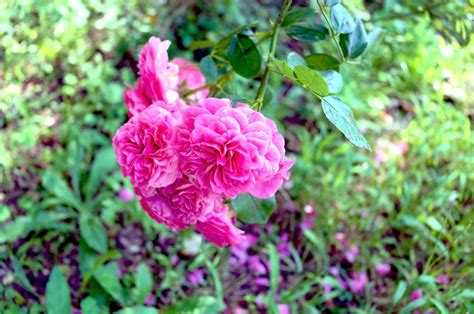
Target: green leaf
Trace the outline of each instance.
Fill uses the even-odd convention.
[[[11,258],[12,262],[12,265],[14,273],[14,277],[21,286],[29,291],[36,296],[36,292],[34,288],[27,277],[24,271],[21,263],[16,257],[12,256]]]
[[[269,294],[273,297],[276,295],[278,287],[278,282],[280,274],[280,269],[279,254],[276,248],[272,243],[268,244],[268,251],[270,263],[270,289]]]
[[[400,312],[400,314],[407,314],[412,313],[412,311],[423,306],[428,302],[428,298],[426,297],[424,297],[411,302],[403,308],[402,309]]]
[[[236,35],[240,33],[243,33],[255,24],[247,24],[239,27],[235,29],[229,33],[215,44],[214,51],[219,51],[226,50],[234,37]]]
[[[5,223],[0,224],[0,229],[2,230],[0,233],[0,243],[10,243],[15,241],[22,237],[26,236],[32,229],[32,224],[33,220],[31,216],[18,216],[15,220]]]
[[[319,24],[309,24],[307,25],[299,24],[297,25],[293,25],[287,28],[286,32],[288,36],[289,36],[300,41],[311,42],[316,42],[324,40],[329,37],[329,32],[327,28],[323,25]]]
[[[9,216],[11,216],[9,207],[8,207],[5,205],[0,205],[0,223],[5,221],[11,217]]]
[[[247,223],[254,224],[265,224],[272,213],[276,205],[276,201],[274,197],[266,199],[259,199],[252,196],[248,193],[240,194],[240,195],[231,201],[232,206],[234,209],[238,218],[243,221]]]
[[[440,222],[433,216],[431,216],[427,218],[425,222],[432,230],[439,232],[443,231],[444,229]]]
[[[216,42],[208,40],[202,40],[198,41],[194,41],[189,47],[189,50],[192,51],[199,49],[201,49],[211,47],[215,45],[216,43]]]
[[[338,71],[340,63],[339,62],[335,57],[325,54],[313,54],[305,57],[305,60],[310,68],[321,71],[330,70],[334,70]]]
[[[464,289],[457,297],[457,298],[466,299],[474,300],[474,290],[472,289]]]
[[[290,52],[287,57],[287,62],[290,68],[293,69],[297,66],[305,66],[307,65],[306,62],[298,53],[294,52]]]
[[[118,266],[116,262],[111,262],[96,270],[94,274],[95,279],[105,291],[111,295],[116,301],[123,305],[125,304],[124,290],[122,286],[118,277]]]
[[[295,75],[294,74],[293,69],[289,66],[287,62],[280,60],[273,60],[274,64],[275,64],[277,69],[280,73],[282,75],[294,81],[296,81],[297,80]]]
[[[301,21],[309,17],[313,16],[315,13],[314,9],[309,8],[296,8],[292,10],[288,12],[288,13],[285,17],[281,25],[282,27],[286,27]]]
[[[99,187],[106,174],[116,168],[117,164],[115,154],[112,146],[107,146],[98,150],[95,156],[94,160],[92,164],[89,179],[85,191],[86,196],[89,200]]]
[[[65,204],[69,205],[78,209],[81,207],[72,190],[68,186],[64,180],[56,173],[51,171],[45,171],[40,175],[42,184],[47,191],[54,195]]]
[[[337,72],[333,70],[328,70],[330,71],[324,71],[320,72],[329,88],[329,93],[338,93],[342,90],[343,84],[343,80],[341,75]]]
[[[117,314],[158,314],[158,310],[152,307],[140,306],[136,306],[132,307],[128,307],[114,313]]]
[[[350,14],[344,6],[340,4],[337,4],[331,7],[330,14],[331,22],[336,32],[343,34],[351,33],[355,29],[355,24],[354,20]]]
[[[354,59],[360,56],[367,48],[368,42],[367,34],[361,20],[357,18],[355,28],[353,32],[349,34],[342,34],[340,37],[340,44],[345,56]]]
[[[441,314],[448,314],[449,312],[449,311],[442,302],[436,299],[432,298],[429,298],[430,302],[438,309]]]
[[[216,292],[217,302],[219,302],[223,307],[224,305],[224,299],[222,283],[219,276],[217,269],[213,262],[206,260],[206,265],[211,275],[214,282]]]
[[[82,313],[93,314],[101,314],[101,310],[95,299],[90,296],[87,297],[81,301],[80,305]]]
[[[210,296],[191,296],[178,301],[172,306],[164,310],[162,314],[173,314],[177,313],[196,314],[217,314],[224,310],[222,306],[214,297]]]
[[[79,227],[81,236],[86,242],[90,247],[101,253],[106,253],[108,246],[108,239],[107,232],[105,228],[98,217],[85,214],[81,214],[79,218]]]
[[[208,55],[201,59],[200,64],[200,69],[203,74],[206,78],[207,82],[212,83],[216,81],[218,77],[218,73],[216,64],[213,59],[210,55]]]
[[[321,313],[316,307],[306,303],[303,303],[302,308],[302,314],[319,314]]]
[[[227,54],[229,61],[236,73],[248,79],[253,78],[259,74],[261,67],[262,59],[257,47],[251,38],[245,35],[239,34],[233,38],[229,46]]]
[[[405,293],[408,287],[407,283],[403,280],[398,283],[398,284],[394,294],[392,298],[392,304],[395,305],[401,300]]]
[[[135,278],[136,296],[137,304],[143,304],[148,295],[152,292],[153,288],[153,277],[151,272],[146,264],[142,262],[139,266],[136,275],[135,273]]]
[[[299,82],[304,88],[308,89],[314,93],[319,96],[325,96],[329,94],[329,89],[323,77],[317,72],[307,67],[297,66],[294,68],[294,72]]]
[[[330,7],[340,3],[342,1],[340,0],[325,0],[325,4],[328,6],[330,6]]]
[[[371,150],[370,146],[357,127],[353,117],[352,110],[346,105],[338,98],[333,96],[323,97],[321,102],[324,113],[330,122],[334,124],[344,135],[348,140],[356,146],[364,149]]]
[[[46,286],[46,305],[48,314],[61,314],[72,313],[72,309],[70,291],[69,286],[66,279],[58,266],[55,266],[52,271],[49,278],[48,282]]]

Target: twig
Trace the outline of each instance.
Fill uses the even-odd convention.
[[[270,48],[264,72],[261,81],[255,100],[255,104],[258,112],[260,111],[263,105],[264,96],[268,82],[270,71],[270,65],[274,58],[275,53],[278,39],[278,36],[281,24],[291,5],[292,0],[285,0],[281,8],[278,16],[275,21],[273,25],[272,31]]]

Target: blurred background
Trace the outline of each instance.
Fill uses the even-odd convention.
[[[296,160],[291,179],[277,195],[278,207],[266,225],[238,225],[248,234],[245,242],[237,247],[218,249],[191,230],[175,233],[154,222],[142,210],[116,165],[110,137],[127,118],[122,96],[126,82],[133,83],[137,69],[137,54],[151,35],[171,40],[170,55],[198,61],[209,52],[205,49],[189,50],[196,40],[217,40],[235,28],[254,21],[258,30],[268,30],[268,21],[275,18],[282,1],[200,0],[179,1],[59,0],[5,0],[0,6],[0,313],[8,313],[152,313],[182,313],[384,313],[388,312],[457,313],[474,312],[474,139],[471,132],[474,115],[474,42],[470,41],[474,12],[472,1],[408,0],[343,1],[346,8],[362,19],[369,32],[375,30],[378,38],[361,60],[341,66],[344,84],[341,98],[352,108],[360,127],[374,150],[370,152],[354,148],[324,117],[316,98],[272,74],[264,113],[276,120],[287,141],[287,153]],[[331,43],[303,44],[290,39],[282,30],[277,56],[283,58],[291,50],[303,53],[331,51]],[[234,83],[235,93],[252,99],[256,92],[252,82],[237,78]],[[294,1],[294,7],[315,5],[315,1]]]

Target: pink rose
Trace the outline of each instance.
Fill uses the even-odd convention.
[[[166,225],[175,230],[181,230],[197,223],[198,219],[203,220],[221,210],[222,204],[222,199],[215,195],[210,194],[204,189],[196,185],[185,176],[177,180],[171,185],[158,189],[154,190],[154,195],[141,198],[141,204],[145,211],[156,221]]]
[[[168,62],[168,56],[167,51],[170,45],[170,41],[162,41],[158,38],[152,37],[149,41],[143,48],[140,53],[138,68],[139,68],[139,76],[136,87],[130,87],[124,94],[125,103],[129,111],[129,116],[132,116],[144,110],[145,108],[158,101],[163,101],[169,103],[176,101],[178,98],[177,90],[178,82],[178,67],[175,63]]]
[[[130,177],[133,185],[142,194],[148,194],[151,189],[166,186],[174,182],[178,176],[178,160],[173,148],[174,128],[177,123],[176,119],[167,111],[157,105],[153,105],[132,118],[121,127],[117,131],[113,139],[113,145],[123,176]]]
[[[201,72],[199,68],[191,62],[180,58],[175,58],[171,61],[179,67],[178,78],[178,89],[182,89],[191,90],[197,89],[206,85],[206,80],[204,76]],[[202,89],[193,94],[189,97],[192,101],[196,102],[205,99],[209,93],[209,89]]]
[[[228,216],[228,208],[225,206],[223,206],[221,211],[203,221],[198,221],[196,225],[196,230],[202,234],[203,234],[206,239],[212,242],[218,246],[224,246],[233,245],[237,244],[241,242],[243,238],[243,231],[234,226],[230,216]]]
[[[284,156],[284,141],[271,120],[266,118],[261,113],[251,110],[246,104],[238,104],[236,108],[232,108],[230,100],[224,99],[208,98],[194,106],[188,107],[183,114],[183,125],[178,132],[177,138],[178,152],[182,161],[182,172],[194,176],[199,184],[210,188],[213,193],[221,194],[229,198],[234,198],[240,193],[249,192],[256,197],[265,198],[269,197],[275,193],[285,179],[289,178],[289,169],[294,161]]]

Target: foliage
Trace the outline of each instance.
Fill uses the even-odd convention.
[[[0,137],[0,309],[2,313],[82,311],[86,313],[150,313],[189,310],[198,313],[228,309],[246,308],[251,312],[288,308],[294,313],[345,312],[411,312],[414,308],[442,312],[474,312],[474,283],[472,222],[474,174],[472,125],[474,102],[472,95],[474,47],[469,37],[473,13],[470,1],[317,1],[295,2],[282,22],[275,57],[269,61],[271,29],[267,20],[275,20],[280,6],[270,1],[174,1],[155,3],[132,1],[58,1],[52,2],[23,0],[1,2]],[[196,59],[216,94],[262,106],[262,112],[276,120],[287,141],[287,149],[296,162],[289,181],[273,200],[265,201],[262,212],[252,215],[254,199],[235,199],[232,205],[243,222],[239,225],[249,237],[248,247],[217,249],[189,230],[175,234],[150,220],[139,208],[136,199],[128,203],[117,198],[118,190],[131,187],[116,168],[109,138],[127,116],[122,101],[123,83],[133,81],[137,52],[151,34],[172,40],[172,55]],[[253,102],[268,63],[268,83],[258,102]],[[375,268],[381,261],[390,264],[390,271],[382,277]],[[344,136],[356,145],[374,150],[360,150],[344,140]],[[413,292],[422,289],[422,297],[412,300]]]

